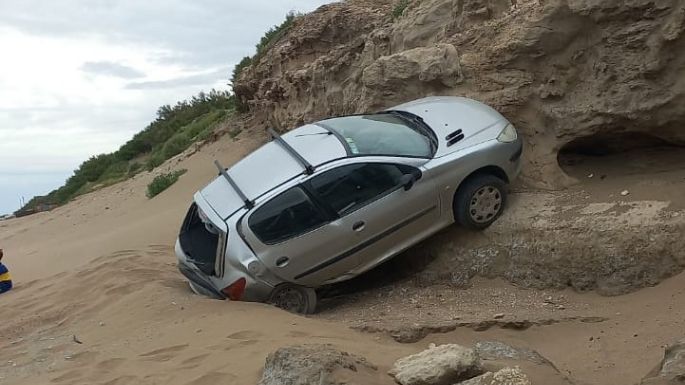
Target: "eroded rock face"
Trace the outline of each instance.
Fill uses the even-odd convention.
[[[376,110],[428,95],[457,95],[471,97],[493,106],[516,125],[526,140],[523,182],[540,187],[559,187],[570,181],[558,166],[556,156],[561,147],[572,140],[598,134],[609,135],[627,132],[646,133],[672,143],[685,144],[685,76],[685,4],[680,0],[634,0],[630,1],[584,0],[413,0],[400,18],[391,20],[392,1],[350,0],[326,6],[297,20],[290,32],[241,76],[234,89],[239,98],[250,105],[253,114],[264,117],[264,123],[286,129],[327,116]]]
[[[683,339],[678,342],[668,347],[665,352],[664,358],[659,366],[642,381],[641,385],[673,385],[685,383],[685,339]]]
[[[669,210],[669,202],[654,201],[578,204],[561,202],[552,196],[547,198],[540,194],[518,195],[516,204],[509,206],[501,218],[477,237],[471,236],[458,227],[448,229],[416,247],[419,251],[410,250],[408,254],[431,255],[434,259],[417,277],[427,284],[447,283],[459,287],[468,285],[473,276],[502,277],[515,284],[531,288],[572,288],[578,291],[594,290],[603,295],[620,295],[645,287],[652,286],[681,271],[685,266],[685,240],[681,235],[685,230],[685,212]],[[579,212],[578,216],[568,216],[567,212]]]
[[[433,346],[422,352],[397,360],[389,373],[400,385],[450,385],[469,378],[481,373],[480,363],[477,354],[471,349],[455,344],[447,344],[438,346]]]
[[[270,354],[267,358],[260,385],[323,385],[360,384],[371,383],[365,379],[372,377],[377,368],[364,358],[340,351],[329,345],[301,345],[281,348]]]

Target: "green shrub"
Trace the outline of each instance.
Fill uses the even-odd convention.
[[[176,182],[187,170],[186,169],[182,169],[176,171],[156,176],[152,181],[147,187],[147,197],[152,198],[168,188]]]
[[[164,163],[165,159],[160,149],[157,151],[153,151],[153,152],[147,161],[145,167],[147,171],[151,171],[155,168]]]
[[[405,10],[408,6],[409,4],[409,0],[399,0],[392,12],[392,19],[394,20],[402,16]]]
[[[128,174],[128,176],[131,177],[137,174],[142,170],[142,166],[141,164],[137,162],[134,162],[129,165]]]
[[[142,157],[148,157],[144,167],[151,170],[160,165],[168,158],[179,153],[189,146],[193,138],[211,134],[210,127],[236,109],[236,98],[231,92],[212,90],[208,93],[201,92],[187,100],[180,101],[173,105],[162,106],[158,109],[156,119],[149,124],[113,153],[94,156],[82,163],[66,181],[63,185],[44,196],[34,197],[19,210],[27,210],[43,204],[64,204],[80,194],[88,192],[103,185],[110,184],[127,177],[133,176],[141,170],[142,165],[136,162],[128,166],[129,161]],[[186,139],[173,136],[184,134]]]
[[[203,132],[209,127],[214,125],[218,122],[222,120],[230,111],[219,110],[215,110],[204,115],[183,128],[183,132],[192,140],[195,140],[199,134]]]
[[[169,159],[174,156],[184,151],[191,143],[188,137],[183,133],[178,133],[173,136],[168,140],[165,143],[162,149],[162,155],[164,158],[164,160]]]
[[[204,141],[210,138],[211,136],[214,132],[215,125],[211,125],[211,126],[206,127],[203,131],[198,134],[196,138],[196,141]]]
[[[124,161],[118,161],[111,164],[96,181],[101,182],[110,181],[120,179],[126,175],[128,171],[129,167],[128,162]]]

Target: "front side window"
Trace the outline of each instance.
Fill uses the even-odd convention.
[[[342,216],[356,210],[361,207],[384,196],[397,189],[401,183],[400,179],[405,174],[397,165],[368,163],[366,164],[356,164],[344,166],[331,170],[311,179],[310,183],[314,192],[339,215]]]
[[[266,244],[275,244],[308,232],[324,224],[326,220],[323,215],[311,201],[305,192],[299,187],[295,187],[277,196],[257,209],[250,217],[248,221],[249,227],[260,240]]]
[[[329,119],[319,122],[319,125],[337,134],[352,155],[376,155],[421,157],[425,158],[433,156],[432,137],[428,132],[399,114],[385,113],[367,115],[349,116]]]

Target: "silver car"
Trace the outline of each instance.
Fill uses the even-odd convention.
[[[197,193],[184,221],[176,245],[179,267],[195,292],[220,299],[267,302],[293,312],[312,313],[316,306],[316,288],[350,279],[371,269],[454,222],[471,229],[483,229],[495,221],[505,208],[507,184],[519,174],[522,143],[513,125],[492,108],[474,100],[458,97],[431,97],[410,102],[378,113],[331,118],[297,128],[281,136],[271,130],[272,140],[228,169],[216,163],[220,176]]]

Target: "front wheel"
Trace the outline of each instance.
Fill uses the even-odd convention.
[[[317,303],[317,296],[314,289],[292,284],[284,284],[275,288],[267,302],[270,304],[292,313],[303,314],[311,314],[315,311]]]
[[[491,225],[502,213],[504,209],[506,201],[506,183],[499,178],[488,174],[483,174],[474,176],[465,181],[456,194],[453,204],[453,208],[455,219],[458,223],[464,227],[477,230],[484,229]]]

